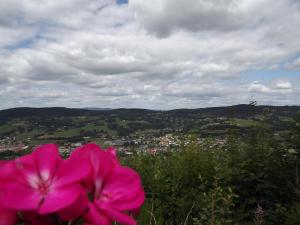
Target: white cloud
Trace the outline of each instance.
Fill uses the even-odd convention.
[[[157,0],[149,2],[146,2],[142,0],[131,0],[130,5],[136,12],[138,18],[145,27],[161,36],[169,35],[171,32],[177,29],[183,29],[193,31],[206,31],[213,30],[228,31],[240,28],[246,24],[250,18],[250,15],[241,8],[239,1],[233,0],[217,0],[207,1],[201,0],[197,1],[175,0]]]
[[[272,89],[269,87],[265,85],[260,83],[257,81],[253,82],[251,85],[250,83],[249,89],[248,87],[249,92],[258,93],[267,93],[267,94],[272,92]]]
[[[292,89],[292,84],[288,81],[277,81],[276,84],[276,88],[279,89],[288,90]]]
[[[81,106],[116,107],[172,108],[181,107],[198,107],[229,104],[247,103],[253,93],[270,103],[275,97],[285,98],[284,103],[299,103],[299,98],[287,98],[296,93],[295,87],[282,73],[282,77],[262,77],[263,82],[258,78],[245,77],[248,71],[265,70],[274,70],[300,51],[300,8],[289,1],[269,0],[257,1],[249,0],[235,1],[215,0],[211,1],[173,0],[160,0],[150,1],[130,0],[129,5],[117,5],[111,0],[98,1],[94,0],[58,1],[33,1],[0,0],[0,31],[8,34],[0,36],[0,81],[1,91],[0,102],[2,108],[12,107],[15,101],[18,106],[23,105],[47,106],[56,105],[76,107]],[[296,60],[292,62],[294,70],[299,70]]]
[[[300,57],[298,58],[297,58],[291,62],[286,64],[285,66],[287,69],[294,70],[300,70]]]
[[[278,95],[290,93],[292,92],[292,86],[290,82],[288,81],[276,81],[272,84],[273,83],[267,84],[263,84],[258,81],[255,81],[251,83],[248,88],[248,91],[253,93],[272,94],[280,94]]]

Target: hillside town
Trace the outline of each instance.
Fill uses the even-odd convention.
[[[143,135],[134,138],[130,137],[125,137],[110,139],[105,139],[100,143],[96,143],[101,145],[104,148],[112,146],[116,148],[119,153],[125,155],[129,155],[133,154],[133,152],[153,154],[166,152],[178,149],[181,146],[186,146],[191,143],[191,139],[187,136],[180,137],[176,135],[171,134],[167,134],[159,137],[154,137]],[[35,144],[34,140],[29,138],[24,141],[19,140],[16,136],[10,136],[0,139],[0,154],[5,153],[20,153],[28,151],[32,151],[39,144]],[[55,141],[53,142],[59,144],[59,149],[62,155],[69,155],[71,151],[87,143],[94,142],[90,141],[91,137],[85,137],[85,141],[81,142]],[[213,143],[211,143],[211,147],[218,145],[224,145],[226,141],[225,139],[215,139]],[[196,138],[196,142],[199,144],[204,144],[206,139],[202,138]]]
[[[235,105],[237,106],[215,108],[165,111],[159,111],[132,109],[122,109],[106,111],[99,111],[63,108],[19,109],[12,109],[0,111],[0,154],[3,156],[32,151],[36,146],[46,143],[56,143],[60,148],[61,153],[66,156],[73,150],[86,143],[96,143],[105,148],[113,145],[121,154],[128,155],[133,154],[133,152],[153,154],[172,151],[188,145],[193,142],[213,148],[224,145],[231,134],[235,134],[241,137],[247,137],[254,129],[261,128],[267,129],[279,140],[283,140],[294,125],[294,118],[300,111],[300,107],[278,107],[243,105]]]

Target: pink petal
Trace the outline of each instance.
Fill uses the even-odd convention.
[[[87,148],[87,145],[83,145],[85,146],[80,147],[73,151],[70,157],[70,159],[80,162],[81,161],[87,162],[89,165],[89,173],[84,179],[81,183],[82,183],[87,192],[91,192],[93,188],[93,174],[92,167],[90,163],[91,151],[91,149]]]
[[[100,167],[100,163],[98,157],[97,158],[98,153],[102,151],[96,144],[88,144],[76,149],[71,155],[70,158],[75,158],[80,160],[88,161],[93,170],[95,170],[96,169],[98,171]]]
[[[79,196],[74,203],[58,212],[59,215],[62,220],[66,221],[70,220],[74,220],[83,215],[88,209],[88,203],[89,201],[85,192],[83,190],[82,192]]]
[[[87,214],[84,217],[85,224],[90,224],[88,223],[95,225],[111,225],[111,222],[108,216],[102,213],[96,208],[94,204],[90,203],[89,206],[89,210]]]
[[[106,149],[107,154],[108,153],[107,155],[111,158],[112,162],[116,165],[120,165],[120,161],[119,163],[117,156],[117,152],[115,148],[111,147],[107,148],[109,149]]]
[[[40,174],[43,179],[43,180],[47,180],[52,177],[55,172],[56,169],[62,161],[62,159],[60,155],[59,154],[58,147],[54,144],[45,144],[35,149],[33,153],[35,157],[37,165],[37,169],[40,173]]]
[[[105,150],[110,153],[112,156],[117,157],[117,152],[115,148],[114,147],[110,147]]]
[[[140,207],[143,205],[145,198],[145,194],[142,188],[140,191],[136,194],[138,195],[133,196],[130,198],[125,198],[129,196],[125,196],[122,198],[116,199],[111,201],[110,204],[111,205],[116,209],[120,210],[121,211],[127,211],[129,210],[133,212],[137,215],[139,214],[138,212]]]
[[[94,174],[98,174],[99,172],[104,176],[105,176],[110,173],[111,169],[113,166],[111,157],[108,157],[108,153],[104,151],[98,146],[95,144],[87,144],[77,149],[72,153],[71,157],[76,156],[82,159],[85,158],[89,161],[92,167]]]
[[[115,169],[113,174],[109,177],[107,179],[103,188],[102,193],[105,197],[105,195],[111,196],[111,198],[107,200],[111,203],[116,202],[122,206],[122,203],[124,203],[123,207],[129,210],[129,209],[133,208],[137,208],[142,204],[144,200],[144,196],[140,178],[138,174],[130,168],[123,167],[118,166]]]
[[[5,161],[0,161],[0,188],[6,183],[14,180],[17,174],[15,166],[15,162],[13,161],[9,161],[3,162]]]
[[[104,180],[106,176],[110,176],[111,172],[114,167],[114,163],[112,160],[112,156],[111,156],[106,152],[100,149],[97,145],[93,144],[87,144],[75,150],[70,157],[70,158],[74,158],[78,161],[84,161],[89,163],[90,169],[90,173],[85,179],[83,183],[85,188],[89,191],[91,191],[92,190],[96,180]]]
[[[3,208],[0,204],[0,225],[13,225],[15,224],[17,219],[16,214],[16,212]]]
[[[111,176],[106,179],[101,193],[100,198],[96,200],[96,204],[97,204],[99,208],[105,208],[106,212],[108,210],[112,212],[117,212],[121,213],[123,211],[130,211],[135,210],[141,207],[145,199],[145,195],[142,187],[139,175],[136,172],[129,168],[119,166],[115,168],[115,169]]]
[[[134,194],[136,192],[140,190],[141,188],[141,180],[138,174],[133,170],[129,168],[125,167],[117,166],[119,167],[116,167],[113,173],[110,177],[107,178],[106,183],[104,189],[110,192],[127,193]]]
[[[115,164],[111,156],[107,152],[101,151],[96,154],[93,154],[91,157],[94,173],[94,178],[100,178],[104,180],[105,178],[110,176],[115,166]]]
[[[33,210],[37,209],[41,200],[41,197],[38,192],[28,187],[22,185],[16,184],[9,184],[11,185],[7,185],[7,186],[0,197],[0,201],[2,202],[4,207],[15,210]]]
[[[71,185],[63,187],[56,188],[50,192],[48,194],[45,198],[39,209],[39,214],[43,214],[42,215],[56,212],[71,205],[78,197],[81,192],[80,186],[78,185]]]
[[[15,181],[21,184],[36,188],[38,181],[32,179],[37,177],[45,181],[53,177],[57,166],[59,165],[62,159],[60,157],[56,145],[50,144],[47,145],[43,145],[39,147],[32,153],[25,156],[19,158],[15,160],[15,167],[18,173],[15,177]]]
[[[15,160],[15,166],[17,173],[15,179],[15,181],[23,184],[24,185],[28,185],[28,177],[35,176],[39,176],[36,164],[36,162],[34,154],[30,154],[21,157]]]
[[[108,206],[109,207],[102,206],[101,209],[105,211],[109,216],[111,219],[117,221],[119,223],[126,225],[135,225],[138,223],[133,218],[126,214],[112,208]]]
[[[76,157],[70,157],[70,158],[64,161],[60,164],[60,166],[57,171],[55,181],[56,186],[60,186],[67,185],[72,183],[81,181],[84,178],[90,173],[91,168],[87,160],[83,160],[82,158]]]

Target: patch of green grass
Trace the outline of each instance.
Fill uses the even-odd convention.
[[[81,130],[83,129],[79,128],[71,128],[73,129],[68,129],[55,132],[44,135],[40,138],[44,138],[42,139],[47,138],[45,139],[49,138],[53,138],[72,137],[77,136],[79,135]]]
[[[1,125],[0,128],[0,135],[2,135],[10,132],[14,130],[15,129],[12,125],[8,124],[4,124],[6,125]]]
[[[242,119],[234,118],[236,119],[232,119],[227,122],[231,125],[234,125],[242,127],[249,127],[260,126],[262,125],[261,122],[252,120],[250,119]]]
[[[202,128],[199,129],[203,130],[209,128],[211,126],[216,126],[221,124],[219,123],[209,123],[207,124],[206,124],[200,127]]]
[[[26,131],[18,136],[22,139],[32,138],[37,135],[39,135],[45,133],[45,131],[40,129],[36,129],[38,128],[34,129],[30,131]]]
[[[94,124],[90,123],[82,127],[65,129],[48,133],[42,136],[41,138],[43,139],[52,138],[50,139],[57,138],[67,138],[71,137],[80,136],[81,134],[81,132],[97,131],[98,132],[101,130],[103,130],[103,132],[111,134],[114,134],[114,132],[109,129],[108,128],[106,125],[101,126],[97,126]]]
[[[287,122],[292,123],[296,121],[291,117],[283,116],[279,116],[279,119],[283,122]]]

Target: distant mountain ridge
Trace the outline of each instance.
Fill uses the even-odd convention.
[[[98,111],[105,111],[114,110],[111,108],[102,108],[92,107],[88,107],[86,108],[82,108],[84,109]]]
[[[16,136],[25,141],[30,138],[38,143],[42,141],[56,140],[57,141],[66,140],[71,142],[84,141],[83,137],[99,138],[104,136],[109,137],[127,137],[131,135],[135,136],[142,135],[150,137],[171,133],[181,134],[196,134],[204,137],[209,136],[215,136],[219,137],[226,134],[231,129],[239,130],[241,134],[246,135],[249,130],[253,127],[258,127],[267,126],[276,135],[285,135],[292,129],[296,116],[300,114],[300,106],[265,106],[243,105],[233,105],[235,106],[189,109],[177,109],[165,111],[161,110],[137,109],[129,109],[125,108],[113,109],[90,108],[86,109],[57,107],[45,108],[13,108],[0,111],[0,136]]]
[[[35,108],[25,107],[22,107],[18,108],[14,108],[2,110],[0,112],[0,121],[4,119],[22,118],[25,117],[33,117],[38,116],[36,117],[51,116],[55,117],[62,116],[74,116],[87,115],[91,114],[92,111],[85,109],[76,109],[61,107],[55,107]]]
[[[0,121],[4,119],[4,120],[9,119],[27,117],[41,117],[45,116],[47,117],[51,116],[55,117],[64,116],[83,116],[105,114],[122,114],[126,113],[139,114],[146,114],[151,113],[155,114],[157,113],[175,116],[181,116],[197,114],[209,114],[212,116],[239,116],[246,117],[255,114],[263,113],[265,111],[271,111],[281,113],[286,113],[290,115],[290,116],[295,114],[300,113],[300,106],[272,106],[262,105],[256,106],[244,104],[239,105],[216,107],[201,108],[191,109],[176,109],[163,111],[146,109],[126,108],[113,109],[109,108],[77,108],[55,107],[31,108],[31,107],[9,108],[11,109],[0,110]]]

